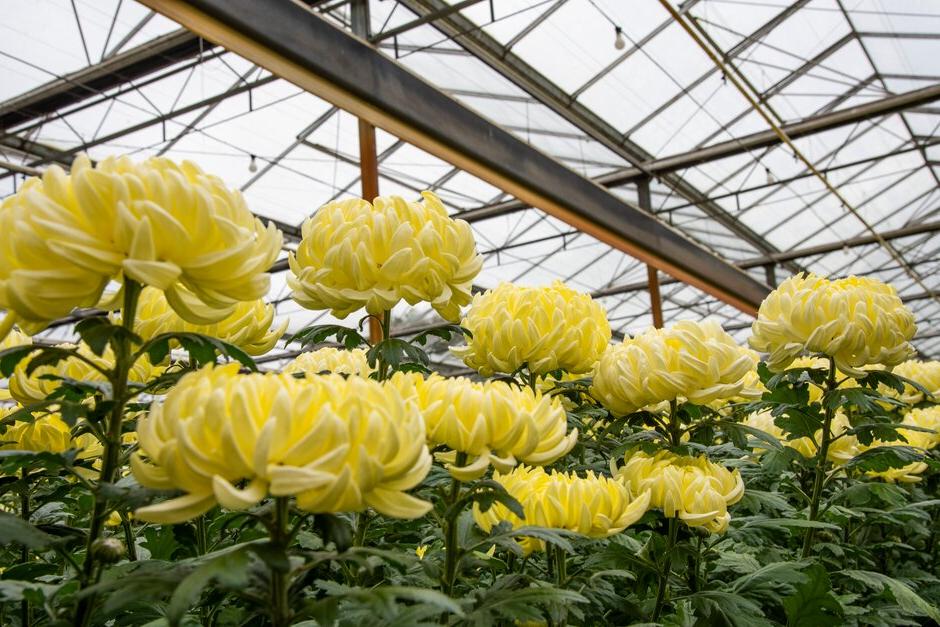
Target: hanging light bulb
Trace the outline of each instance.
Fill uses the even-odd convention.
[[[614,45],[615,49],[619,50],[623,50],[626,46],[626,41],[623,35],[622,30],[620,26],[615,26],[615,38]]]
[[[776,182],[776,180],[773,174],[769,168],[770,167],[765,167],[766,176],[766,180],[767,184],[772,184]]]
[[[256,156],[252,154],[250,157],[250,162],[248,168],[249,172],[254,173],[258,171],[258,166],[256,160]]]

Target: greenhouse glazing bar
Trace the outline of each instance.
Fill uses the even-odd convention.
[[[211,0],[146,0],[142,3],[281,77],[500,188],[522,200],[623,251],[746,312],[753,313],[769,290],[766,286],[634,206],[618,198],[465,107],[376,51],[373,47],[326,22],[299,4]]]

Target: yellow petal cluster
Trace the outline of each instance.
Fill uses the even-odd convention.
[[[838,368],[849,375],[860,376],[864,373],[863,367],[870,364],[897,365],[911,356],[913,349],[909,343],[916,330],[913,314],[903,303],[892,286],[871,278],[853,276],[832,281],[814,274],[798,274],[784,281],[761,304],[757,320],[753,323],[750,344],[754,349],[768,354],[767,365],[773,371],[782,371],[798,356],[804,353],[826,355],[834,358]]]
[[[28,375],[26,372],[31,356],[20,361],[9,381],[9,389],[12,397],[23,404],[34,403],[43,400],[61,385],[61,380],[42,378],[47,375],[87,382],[104,383],[107,379],[103,374],[84,361],[74,357],[59,361],[55,364],[41,366]],[[143,355],[131,368],[128,378],[131,383],[146,383],[161,375],[166,370],[166,365],[153,365],[147,355]],[[114,354],[109,345],[101,356],[95,355],[91,348],[81,342],[78,346],[78,353],[101,368],[110,369],[114,367]],[[70,344],[61,344],[58,348],[76,348]]]
[[[163,333],[176,332],[186,332],[197,333],[217,338],[234,345],[251,355],[261,355],[269,351],[285,332],[288,324],[287,319],[276,327],[271,328],[276,311],[273,304],[267,304],[261,299],[236,303],[230,314],[217,322],[209,324],[194,324],[186,321],[170,307],[163,293],[159,290],[147,287],[141,293],[134,322],[134,331],[146,340]]]
[[[70,449],[82,449],[78,458],[85,459],[100,454],[101,448],[94,436],[88,433],[73,438],[69,427],[58,414],[51,413],[37,417],[31,421],[15,421],[7,426],[4,432],[0,433],[0,450],[9,450],[60,453]],[[0,410],[0,419],[22,408],[12,407],[5,410]]]
[[[77,307],[96,305],[108,280],[123,276],[164,291],[170,304],[181,316],[193,323],[209,323],[225,317],[236,302],[260,299],[269,289],[268,269],[280,250],[282,235],[272,226],[266,227],[250,213],[239,191],[227,189],[220,179],[206,174],[190,161],[177,164],[165,158],[152,158],[138,164],[126,157],[105,159],[93,165],[86,155],[77,156],[68,174],[56,165],[46,170],[40,178],[31,178],[0,206],[0,305],[8,313],[0,328],[1,337],[16,320],[30,333]]]
[[[370,375],[374,370],[368,364],[367,353],[365,349],[359,348],[348,350],[332,347],[326,347],[315,350],[301,353],[285,365],[282,371],[286,374],[296,374],[301,373],[309,378],[315,375],[326,372],[338,374],[366,376]]]
[[[649,405],[680,399],[702,404],[746,394],[753,396],[758,391],[747,388],[748,375],[758,363],[756,354],[735,342],[715,320],[681,321],[665,329],[650,329],[606,350],[594,370],[591,392],[608,410],[620,415],[629,414]]]
[[[696,457],[680,456],[668,451],[662,450],[651,456],[640,450],[635,450],[625,455],[625,464],[618,469],[612,460],[611,469],[615,477],[625,485],[632,496],[650,491],[650,508],[661,509],[667,518],[677,517],[691,527],[701,527],[712,533],[720,533],[726,530],[731,518],[727,508],[740,500],[744,493],[744,484],[738,470],[730,471],[722,466],[709,461],[705,456]]]
[[[577,442],[577,428],[567,433],[567,415],[559,399],[500,381],[475,382],[465,378],[446,378],[436,375],[425,378],[415,373],[396,373],[388,383],[388,387],[396,389],[407,399],[415,403],[424,416],[427,429],[427,440],[432,447],[445,446],[451,451],[437,455],[455,478],[466,481],[481,477],[490,465],[504,473],[520,462],[536,465],[549,464],[567,454]],[[458,453],[466,457],[466,464],[458,464]]]
[[[376,198],[373,204],[361,199],[351,199],[330,203],[320,208],[302,227],[303,238],[296,252],[288,258],[292,274],[288,279],[293,298],[304,307],[315,310],[329,309],[337,317],[343,318],[364,307],[369,314],[380,315],[403,299],[410,304],[427,301],[442,317],[453,321],[459,318],[460,308],[470,302],[472,281],[482,268],[482,258],[477,252],[471,227],[464,221],[450,218],[438,197],[430,192],[422,192],[423,202],[409,202],[398,196]]]
[[[131,459],[132,470],[140,483],[151,488],[180,490],[186,494],[136,511],[142,520],[164,523],[181,522],[205,512],[217,504],[230,509],[246,509],[267,496],[295,496],[297,507],[315,513],[361,511],[369,507],[391,517],[415,518],[427,512],[431,504],[404,493],[421,482],[433,463],[424,439],[425,427],[420,413],[393,390],[367,378],[326,375],[307,380],[281,374],[239,374],[237,363],[223,366],[208,366],[181,379],[138,425],[140,449]]]
[[[525,516],[522,520],[501,503],[495,503],[484,513],[476,502],[473,508],[473,516],[478,526],[487,532],[502,521],[507,521],[515,528],[530,525],[571,531],[593,538],[605,538],[620,532],[637,521],[646,512],[650,498],[649,492],[644,492],[633,499],[624,485],[608,477],[590,472],[583,478],[574,473],[552,471],[548,473],[541,467],[534,468],[521,465],[507,473],[494,472],[493,479],[504,487],[508,493],[522,505]],[[526,538],[520,541],[526,553],[544,549],[544,542],[533,538]]]
[[[936,399],[940,399],[940,361],[908,360],[895,367],[892,372],[897,375],[910,379],[924,387]],[[899,394],[893,389],[882,385],[878,390],[888,396],[896,397],[907,404],[915,404],[925,400],[925,394],[909,384],[905,384],[903,392]]]
[[[548,286],[524,288],[507,282],[476,296],[461,324],[473,333],[466,346],[451,350],[470,367],[487,377],[497,373],[511,373],[526,365],[531,373],[544,374],[560,369],[572,373],[585,373],[591,370],[611,339],[611,331],[604,308],[587,294],[574,291],[559,280]]]

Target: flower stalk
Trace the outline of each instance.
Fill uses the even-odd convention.
[[[825,408],[825,415],[819,444],[816,454],[816,466],[812,493],[810,497],[810,507],[808,520],[814,522],[818,519],[820,503],[828,466],[828,454],[830,445],[832,441],[831,427],[836,409],[827,402]],[[802,550],[801,559],[805,559],[811,554],[815,536],[815,527],[808,527],[805,532]],[[837,388],[838,384],[836,380],[836,368],[833,358],[829,357],[829,369],[825,389],[826,394]]]
[[[667,535],[663,565],[659,578],[657,594],[653,612],[650,622],[657,622],[662,612],[669,586],[669,579],[671,575],[672,557],[675,548],[678,532],[678,514],[676,513],[668,519],[667,528]],[[668,436],[671,446],[678,446],[681,442],[681,426],[678,416],[678,403],[675,399],[670,404],[670,411],[668,427]]]
[[[445,518],[443,522],[445,561],[441,582],[442,591],[448,596],[452,596],[455,584],[460,551],[458,533],[458,521],[461,510],[455,506],[459,500],[461,485],[461,480],[453,478],[450,489],[446,499],[447,508]],[[466,452],[457,452],[456,466],[462,466],[466,464]]]
[[[284,571],[271,567],[270,584],[271,621],[273,627],[286,627],[290,625],[291,614],[288,601],[290,584],[290,568]],[[288,526],[290,509],[289,504],[289,497],[276,497],[274,501],[273,520],[270,528],[272,544],[276,551],[287,553],[288,546],[290,542],[290,534]]]
[[[101,492],[101,485],[113,483],[119,474],[121,463],[121,440],[125,406],[129,399],[128,388],[128,379],[133,363],[133,350],[129,336],[133,331],[137,306],[142,288],[141,284],[125,276],[121,326],[127,333],[119,335],[113,343],[115,362],[110,374],[113,404],[107,420],[103,448],[103,460],[96,491],[89,532],[86,544],[85,560],[80,577],[82,589],[94,584],[101,571],[92,546],[101,536],[109,511],[109,501]],[[87,626],[96,595],[87,595],[80,600],[76,609],[74,624],[80,627]]]

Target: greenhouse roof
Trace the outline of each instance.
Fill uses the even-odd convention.
[[[865,275],[891,282],[916,315],[920,329],[914,343],[924,358],[940,356],[938,283],[940,208],[940,104],[940,5],[926,0],[690,0],[667,7],[658,1],[577,0],[369,0],[369,38],[380,52],[515,136],[675,228],[711,252],[769,285],[803,269],[832,276]],[[0,25],[0,197],[14,192],[25,177],[56,163],[66,166],[82,150],[96,160],[112,153],[190,159],[243,191],[253,212],[282,226],[288,250],[295,246],[301,222],[328,201],[361,193],[357,118],[137,3],[123,0],[12,0],[3,8],[16,18]],[[452,212],[470,220],[486,264],[476,284],[486,289],[504,280],[536,285],[559,279],[596,296],[606,306],[613,328],[627,335],[651,325],[646,264],[417,147],[379,129],[377,137],[380,193],[416,197],[421,190],[435,190]],[[664,321],[713,316],[741,341],[748,336],[751,316],[696,288],[661,275]],[[314,321],[332,321],[328,313],[305,311],[290,299],[283,269],[273,275],[270,297],[293,331]],[[308,10],[344,29],[352,29],[350,1],[307,2]],[[430,312],[399,315],[404,327],[428,322]],[[736,82],[757,95],[759,112],[737,88]],[[68,325],[46,331],[53,339],[69,335]],[[779,142],[773,127],[785,128],[793,143]],[[707,56],[699,41],[720,53],[719,64]],[[649,203],[639,197],[648,183]]]

